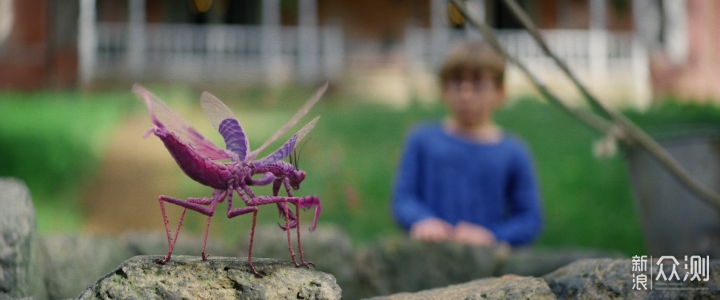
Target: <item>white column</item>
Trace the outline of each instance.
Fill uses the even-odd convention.
[[[607,23],[607,11],[606,0],[590,0],[590,12],[589,49],[589,66],[592,78],[597,81],[603,81],[607,79],[608,71],[608,48]]]
[[[641,109],[647,109],[651,104],[652,97],[651,92],[651,86],[649,70],[649,58],[647,49],[639,36],[635,36],[633,39],[632,48],[632,64],[634,87],[634,95],[635,99],[634,103]]]
[[[328,80],[338,80],[342,75],[345,61],[344,54],[344,39],[342,25],[337,25],[327,26],[322,28],[323,68],[323,75]]]
[[[282,74],[281,47],[281,17],[280,0],[262,0],[262,57],[267,83],[273,85],[282,81],[281,74]]]
[[[465,1],[468,12],[476,18],[479,22],[485,22],[486,17],[485,12],[485,0],[467,0]],[[482,39],[482,34],[475,28],[470,24],[468,20],[465,20],[465,28],[466,35],[472,39]]]
[[[424,28],[416,26],[414,22],[408,22],[405,28],[404,41],[404,53],[409,73],[412,75],[418,70],[422,69],[422,66],[426,63],[423,58],[426,56],[426,48],[429,44],[426,39],[425,30]]]
[[[433,68],[438,68],[443,60],[448,49],[449,36],[448,17],[448,2],[444,0],[430,0],[430,18],[431,30],[430,47],[431,59],[430,63]]]
[[[11,32],[14,24],[14,18],[15,11],[14,6],[12,0],[0,0],[0,46],[4,44]]]
[[[607,26],[607,11],[606,0],[590,0],[590,29],[601,30],[605,30]]]
[[[652,98],[650,72],[649,49],[656,47],[658,42],[657,38],[660,31],[660,14],[659,3],[652,0],[632,0],[633,20],[635,28],[632,47],[632,64],[635,102],[640,109],[647,109],[651,104]]]
[[[658,46],[661,21],[661,14],[660,3],[655,0],[632,0],[633,22],[635,30],[634,34],[639,37],[644,44],[650,49],[654,48]]]
[[[145,0],[130,0],[129,3],[128,45],[128,59],[131,75],[135,78],[139,78],[143,76],[145,70],[146,62],[146,5]]]
[[[300,81],[310,83],[317,81],[320,69],[319,59],[318,58],[320,42],[318,32],[317,0],[299,0],[299,10],[298,8],[299,18],[299,69]]]
[[[94,76],[94,72],[96,68],[97,60],[97,45],[98,41],[97,32],[96,4],[95,0],[81,0],[78,24],[79,25],[78,36],[78,55],[80,82],[81,86],[85,86],[90,83]]]
[[[687,17],[687,5],[686,0],[677,0],[667,1],[668,0],[662,2],[666,18],[665,17],[666,22],[664,28],[664,37],[666,51],[671,62],[678,65],[684,64],[688,55]]]

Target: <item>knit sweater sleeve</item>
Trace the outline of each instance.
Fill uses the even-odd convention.
[[[415,223],[421,220],[436,216],[433,212],[421,199],[421,184],[423,164],[422,141],[418,130],[414,130],[408,137],[394,180],[392,205],[392,209],[395,219],[404,229],[408,230]]]
[[[525,148],[520,147],[510,167],[510,179],[508,185],[508,216],[503,223],[495,227],[494,233],[497,239],[502,241],[506,241],[514,246],[530,244],[539,234],[542,226],[542,221],[539,195],[531,157]]]

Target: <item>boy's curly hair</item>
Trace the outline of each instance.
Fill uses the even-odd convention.
[[[440,71],[440,76],[441,84],[445,85],[450,80],[462,76],[463,73],[468,72],[475,74],[479,73],[483,71],[488,71],[495,75],[498,86],[502,86],[504,82],[504,78],[506,59],[498,53],[488,44],[484,42],[469,42],[465,41],[458,44],[453,47],[447,56]]]

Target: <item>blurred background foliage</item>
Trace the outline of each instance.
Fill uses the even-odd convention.
[[[111,92],[86,95],[75,92],[57,92],[45,91],[32,93],[10,92],[0,92],[0,163],[0,176],[15,176],[25,181],[32,193],[38,213],[39,226],[42,230],[77,231],[82,222],[82,216],[79,212],[78,202],[83,184],[97,171],[101,156],[113,130],[123,116],[129,112],[130,104],[117,98],[126,98],[126,93],[115,93]],[[51,225],[42,222],[49,219],[59,220]]]
[[[0,176],[15,176],[25,181],[31,189],[38,213],[39,230],[43,233],[60,232],[80,232],[89,212],[81,206],[79,199],[97,176],[109,141],[124,119],[132,115],[142,115],[150,128],[145,106],[128,91],[86,93],[72,92],[0,93]],[[536,246],[570,246],[622,251],[630,256],[644,252],[642,232],[635,209],[623,153],[604,159],[594,158],[591,144],[601,137],[555,107],[527,96],[511,100],[496,116],[496,122],[526,140],[534,155],[541,188],[545,217],[543,232]],[[321,197],[323,211],[319,224],[337,224],[348,232],[356,245],[364,245],[380,237],[402,234],[391,217],[389,202],[394,171],[407,129],[416,122],[441,120],[446,113],[441,104],[412,104],[402,110],[371,103],[361,96],[330,91],[300,123],[308,122],[312,116],[323,115],[302,151],[299,166],[309,174],[297,195],[317,195]],[[276,89],[250,88],[238,93],[216,93],[235,112],[250,137],[251,148],[256,147],[292,116],[314,90],[298,86],[284,86]],[[644,112],[626,109],[625,114],[650,132],[657,133],[669,128],[712,126],[720,121],[720,108],[712,104],[684,103],[668,100]],[[150,88],[218,145],[223,145],[220,135],[214,132],[207,121],[198,122],[204,117],[198,101],[200,91],[181,86],[151,86]],[[217,214],[211,227],[211,234],[223,236],[228,242],[237,242],[250,227],[250,216],[227,220],[223,214]],[[192,181],[175,168],[179,198],[207,196],[210,190]],[[205,217],[195,213],[189,213],[183,230],[201,233],[205,224]],[[274,207],[260,208],[260,223],[281,222]],[[255,187],[258,195],[271,193],[269,187]],[[274,149],[292,134],[288,133],[268,149]],[[308,222],[312,213],[302,213],[303,221]],[[163,226],[158,212],[158,227]],[[236,208],[243,205],[236,200]]]

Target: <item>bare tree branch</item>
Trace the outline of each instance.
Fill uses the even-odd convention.
[[[623,115],[611,109],[591,94],[564,62],[557,57],[550,49],[536,26],[515,0],[503,0],[522,24],[543,50],[573,82],[587,100],[615,123],[622,131],[621,137],[628,143],[638,145],[647,151],[672,174],[682,183],[697,195],[718,211],[720,211],[720,195],[716,192],[700,182],[695,178],[663,148],[659,144]],[[491,46],[514,63],[526,74],[541,93],[551,101],[582,121],[590,127],[607,134],[614,126],[609,125],[607,121],[589,112],[571,108],[548,91],[545,85],[537,79],[535,75],[515,57],[511,56],[498,40],[488,25],[484,22],[480,22],[468,12],[464,4],[458,0],[449,0],[466,19],[483,34]]]
[[[507,58],[510,62],[514,64],[524,72],[542,95],[550,101],[554,103],[571,115],[582,120],[584,124],[595,130],[605,133],[611,128],[611,123],[586,111],[574,108],[565,103],[549,91],[544,83],[541,81],[523,64],[515,57],[511,55],[495,36],[491,28],[485,22],[478,22],[475,18],[470,16],[465,6],[456,0],[450,0],[465,18],[468,21],[484,35],[487,42],[499,53]]]

